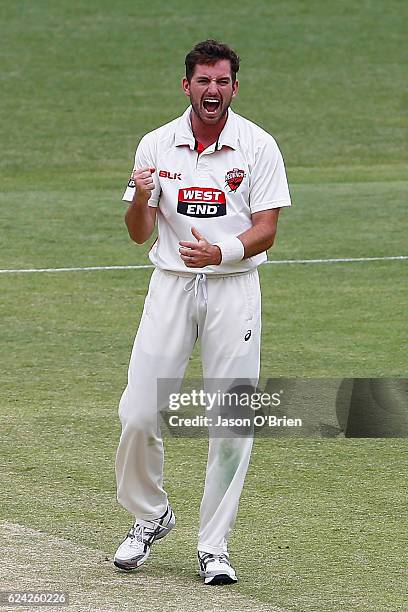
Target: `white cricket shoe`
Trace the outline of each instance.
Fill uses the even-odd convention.
[[[218,554],[214,554],[201,551],[198,551],[198,557],[200,569],[200,576],[204,578],[204,584],[216,585],[236,583],[238,579],[229,561],[228,553]]]
[[[166,536],[175,525],[175,514],[169,504],[166,511],[159,519],[155,520],[143,521],[143,525],[136,520],[134,524],[129,531],[125,539],[116,551],[114,558],[114,565],[120,569],[129,571],[137,568],[146,561],[150,553],[150,549],[153,542]]]

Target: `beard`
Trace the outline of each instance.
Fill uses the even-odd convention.
[[[224,99],[217,95],[216,98],[219,102],[218,106],[212,110],[210,105],[204,103],[205,98],[209,98],[212,96],[205,96],[198,100],[194,98],[190,94],[190,102],[193,110],[202,123],[209,125],[215,125],[223,120],[227,113],[231,103],[232,95],[228,99]]]

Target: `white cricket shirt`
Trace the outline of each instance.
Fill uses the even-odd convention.
[[[192,109],[190,105],[182,116],[147,134],[140,141],[135,156],[134,169],[145,167],[156,168],[153,176],[155,187],[148,202],[149,206],[157,207],[158,239],[150,250],[149,257],[152,263],[159,268],[176,272],[202,272],[206,274],[224,274],[246,272],[256,267],[267,259],[266,252],[240,261],[194,269],[186,267],[179,253],[179,241],[195,241],[190,228],[195,227],[207,241],[214,244],[240,234],[252,227],[251,214],[264,210],[290,206],[291,202],[282,155],[273,137],[258,126],[229,109],[227,121],[216,143],[199,153],[190,120]],[[134,182],[130,179],[122,200],[131,202],[135,192]]]

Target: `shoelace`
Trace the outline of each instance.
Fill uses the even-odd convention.
[[[199,557],[201,561],[207,565],[207,563],[213,561],[213,560],[223,562],[229,565],[230,565],[229,559],[227,555],[223,553],[221,554],[204,553],[200,553]]]
[[[131,540],[130,545],[133,546],[144,543],[144,527],[141,525],[133,525],[129,531],[128,536]]]
[[[150,522],[157,526],[152,529],[148,527],[135,523],[128,532],[128,536],[131,540],[130,545],[132,546],[145,543],[145,540],[152,536],[158,528],[162,528],[164,526],[158,521],[151,520]]]

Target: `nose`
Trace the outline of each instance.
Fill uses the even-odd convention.
[[[208,94],[212,94],[215,95],[218,93],[218,89],[217,84],[215,80],[211,80],[208,86]]]

